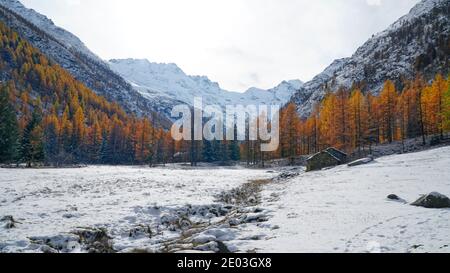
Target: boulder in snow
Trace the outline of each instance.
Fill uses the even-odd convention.
[[[450,208],[450,199],[446,196],[437,192],[433,192],[431,193],[423,196],[416,201],[411,204],[411,205],[416,206],[428,208]]]
[[[205,244],[211,242],[216,241],[216,237],[212,235],[208,235],[200,234],[198,235],[192,239],[192,242],[195,244]]]
[[[387,196],[387,200],[390,201],[398,202],[403,203],[407,203],[407,201],[399,197],[399,196],[395,194],[391,194]]]
[[[391,195],[388,195],[387,199],[397,201],[401,200],[400,199],[397,195],[393,194],[389,194]]]
[[[219,252],[219,250],[218,243],[214,241],[205,244],[194,247],[194,250],[202,251],[207,252],[215,252],[215,253]]]
[[[74,234],[62,234],[54,236],[34,236],[29,238],[31,243],[35,244],[40,246],[40,250],[44,253],[62,253],[79,252],[81,248],[80,241],[80,237]]]
[[[188,218],[181,218],[178,222],[178,224],[181,230],[187,230],[191,228],[192,228],[193,224]]]
[[[5,223],[4,226],[5,229],[9,229],[16,228],[16,224],[19,223],[12,217],[14,216],[7,215],[9,216],[5,216],[0,219],[0,222]]]
[[[72,234],[79,236],[79,241],[83,244],[84,248],[90,253],[115,253],[113,246],[112,237],[109,236],[106,229],[102,228],[81,228],[72,232]]]

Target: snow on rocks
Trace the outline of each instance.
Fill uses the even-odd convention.
[[[194,250],[196,250],[204,252],[219,252],[218,243],[214,241],[213,242],[209,242],[205,244],[194,247]]]
[[[71,234],[61,234],[54,236],[38,236],[30,237],[31,244],[28,249],[34,249],[39,250],[45,253],[67,253],[82,249],[81,248],[79,235]]]
[[[277,181],[283,181],[294,178],[300,175],[303,172],[293,171],[285,171],[283,172],[275,178],[272,180]]]
[[[398,202],[406,204],[407,203],[406,200],[405,200],[401,198],[395,194],[391,194],[387,196],[387,200],[392,201]]]
[[[0,223],[3,223],[5,229],[9,229],[16,228],[19,223],[10,215],[6,215],[8,216],[5,216],[0,219]]]
[[[264,212],[253,213],[249,213],[245,215],[241,218],[241,223],[247,223],[264,222],[268,221],[268,217],[267,212],[264,211]]]
[[[134,239],[143,238],[152,238],[153,234],[153,232],[150,226],[148,225],[138,225],[130,230],[129,233],[129,237]]]
[[[259,240],[267,237],[265,233],[260,231],[263,229],[271,229],[272,225],[260,226],[260,223],[268,221],[270,217],[270,211],[260,207],[253,206],[260,203],[261,199],[260,193],[266,185],[277,178],[257,180],[251,181],[237,188],[222,192],[216,196],[218,204],[211,206],[212,210],[216,210],[215,217],[208,222],[202,221],[193,223],[193,228],[183,232],[183,236],[174,240],[169,242],[165,242],[164,247],[164,252],[175,252],[186,251],[192,249],[197,251],[216,252],[226,253],[239,251],[238,245],[247,240]],[[195,214],[191,214],[187,216],[192,218]]]
[[[354,167],[363,165],[368,164],[374,161],[374,158],[372,157],[368,157],[366,158],[360,159],[352,162],[347,165],[350,167]]]
[[[109,236],[107,230],[104,228],[81,228],[72,232],[73,233],[80,237],[80,242],[84,245],[87,252],[92,253],[112,253],[117,252],[113,248],[112,237]]]
[[[431,193],[423,196],[411,204],[411,205],[416,206],[428,208],[433,208],[437,209],[446,208],[450,208],[450,199],[446,196],[437,192],[433,192]]]
[[[387,196],[387,199],[391,200],[395,200],[396,201],[400,200],[400,196],[399,198],[398,196],[394,194],[391,194]]]
[[[193,243],[196,244],[205,244],[210,242],[215,241],[217,240],[216,236],[212,235],[202,234],[198,234],[200,235],[196,235],[192,240]]]
[[[53,253],[87,252],[90,253],[111,253],[115,252],[112,246],[111,238],[105,229],[87,228],[80,228],[69,233],[61,234],[53,236],[35,236],[28,238],[32,244],[28,245],[27,251],[35,250],[36,252]]]

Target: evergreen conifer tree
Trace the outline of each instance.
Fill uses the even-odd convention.
[[[16,116],[14,109],[9,100],[9,90],[4,86],[0,91],[0,162],[3,163],[7,162],[11,162],[16,159],[18,148],[18,124]]]

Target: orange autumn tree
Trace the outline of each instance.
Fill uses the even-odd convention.
[[[448,132],[449,130],[450,132],[450,75],[447,80],[447,89],[445,93],[444,94],[444,130]]]
[[[349,104],[348,108],[349,114],[349,124],[351,140],[351,148],[356,149],[361,150],[367,138],[368,132],[368,120],[369,116],[366,99],[360,90],[358,89],[353,91],[349,100]]]
[[[319,149],[320,123],[321,125],[320,118],[320,106],[315,104],[312,114],[306,120],[301,122],[300,127],[299,134],[300,132],[300,137],[299,154],[309,154],[317,152]]]
[[[349,119],[348,103],[349,101],[349,92],[343,88],[340,88],[336,93],[336,121],[335,128],[337,136],[337,141],[334,146],[340,149],[348,149],[350,141]]]
[[[397,98],[398,95],[395,86],[393,82],[388,80],[385,84],[383,89],[379,97],[380,113],[381,129],[380,142],[385,142],[386,141],[390,143],[394,141],[395,137],[395,126],[396,120],[395,118]]]
[[[330,146],[334,146],[350,152],[367,150],[371,153],[373,145],[405,140],[409,138],[421,137],[426,144],[427,136],[445,136],[445,133],[450,131],[450,97],[449,78],[445,80],[439,73],[430,84],[426,84],[420,75],[410,81],[405,81],[403,90],[398,93],[393,81],[387,81],[378,97],[368,92],[365,96],[359,89],[355,89],[350,92],[341,89],[334,93],[328,93],[320,103],[316,104],[311,114],[308,118],[299,121],[296,132],[297,137],[295,141],[297,147],[295,155],[301,155],[312,154]],[[282,143],[280,150],[286,150],[290,143],[289,130],[291,124],[286,117],[286,113],[294,113],[295,105],[290,105],[281,111],[284,122],[281,123]],[[285,153],[277,153],[281,157],[286,157]]]
[[[365,107],[367,110],[367,130],[366,141],[369,147],[369,151],[371,151],[373,145],[379,142],[380,138],[381,129],[380,106],[378,98],[374,96],[370,93],[367,93],[365,97]]]
[[[138,162],[145,163],[143,162],[148,163],[148,162],[150,158],[152,138],[151,139],[152,133],[152,129],[149,120],[145,119],[142,120],[137,122],[136,127],[135,135],[136,145],[135,151],[136,151],[136,159]]]
[[[281,111],[280,116],[280,142],[279,155],[282,157],[290,157],[292,162],[297,153],[300,126],[300,119],[297,113],[296,105],[294,103],[290,103]]]
[[[337,130],[336,132],[337,124],[336,110],[337,100],[335,94],[329,92],[321,104],[319,116],[319,124],[318,124],[320,135],[319,140],[320,138],[320,146],[324,148],[335,145],[337,142]]]
[[[438,134],[443,138],[445,126],[444,126],[446,118],[445,107],[445,94],[448,90],[448,84],[446,80],[439,73],[435,78],[431,87],[431,91],[430,98],[433,110],[431,111],[435,112],[436,128]]]

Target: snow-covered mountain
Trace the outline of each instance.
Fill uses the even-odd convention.
[[[202,76],[188,76],[174,64],[161,64],[151,63],[145,60],[113,60],[109,62],[105,62],[87,48],[80,39],[71,33],[55,25],[50,19],[34,10],[27,8],[17,0],[0,0],[0,19],[46,55],[67,70],[78,80],[82,82],[98,94],[118,103],[126,110],[139,116],[152,116],[156,111],[167,124],[173,105],[182,104],[192,104],[194,96],[203,98],[205,103],[223,106],[229,104],[285,104],[302,85],[300,81],[283,82],[272,90],[250,89],[244,94],[222,90],[219,85]]]
[[[127,112],[135,114],[139,116],[148,116],[155,117],[154,113],[159,112],[159,105],[155,105],[147,100],[126,81],[111,70],[106,62],[105,62],[87,48],[80,39],[71,33],[57,26],[49,19],[45,16],[31,9],[26,8],[23,4],[16,0],[0,0],[0,20],[4,22],[10,28],[19,33],[20,36],[26,39],[48,57],[72,74],[76,79],[83,83],[98,94],[103,96],[111,101],[116,102],[124,108]],[[168,120],[164,117],[159,118],[164,125],[168,125]]]
[[[76,36],[57,26],[45,16],[25,7],[18,0],[0,0],[0,19],[54,61],[70,72],[74,77],[102,96],[121,105],[127,112],[149,116],[158,113],[167,124],[172,107],[177,104],[192,104],[194,97],[202,97],[205,104],[214,104],[222,106],[229,104],[284,104],[290,100],[298,105],[299,114],[308,117],[314,104],[322,99],[328,91],[336,91],[339,87],[350,88],[354,85],[376,94],[380,91],[385,80],[390,79],[395,81],[400,88],[403,80],[414,77],[418,73],[422,73],[428,80],[438,72],[445,74],[449,73],[450,37],[449,21],[450,7],[450,0],[423,0],[414,7],[409,14],[401,18],[386,30],[374,36],[358,49],[352,57],[336,60],[323,72],[307,83],[296,80],[283,82],[278,86],[269,90],[252,88],[243,93],[225,91],[216,83],[203,76],[187,76],[176,64],[162,64],[152,63],[146,60],[136,60],[132,59],[103,61],[88,49]]]
[[[401,18],[384,31],[375,35],[356,51],[352,57],[336,60],[322,73],[318,75],[312,80],[304,84],[300,90],[293,96],[292,101],[298,105],[298,112],[306,118],[311,112],[314,104],[322,100],[328,91],[334,92],[341,87],[350,88],[354,85],[359,86],[363,91],[378,94],[382,88],[384,81],[389,79],[395,81],[398,87],[402,87],[402,78],[411,79],[418,73],[422,74],[428,80],[438,72],[445,74],[449,73],[450,39],[450,0],[422,0],[408,14]]]
[[[188,75],[175,64],[153,63],[143,59],[124,59],[109,61],[110,67],[124,78],[147,99],[157,102],[165,101],[167,104],[182,103],[192,105],[195,97],[202,97],[204,104],[224,106],[228,105],[271,104],[276,104],[283,105],[288,102],[294,93],[302,87],[303,83],[299,80],[285,81],[273,89],[267,90],[252,88],[243,93],[226,91],[221,88],[218,83],[212,81],[205,76],[192,76]]]

